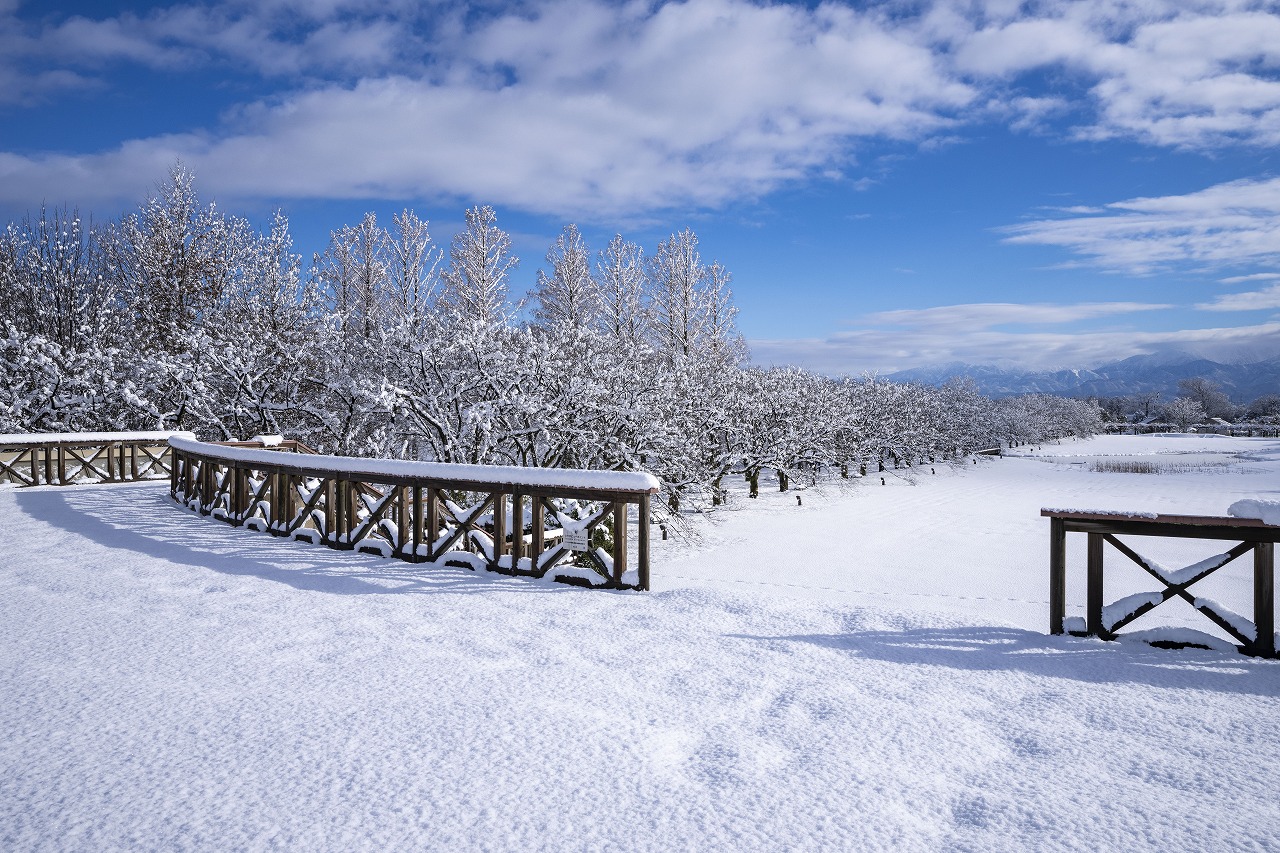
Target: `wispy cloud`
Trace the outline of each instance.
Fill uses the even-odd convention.
[[[1275,353],[1280,347],[1280,321],[1232,328],[1181,329],[1162,331],[1008,332],[988,329],[958,336],[948,330],[928,329],[897,330],[865,329],[846,332],[822,339],[749,340],[754,361],[759,364],[795,364],[832,374],[857,373],[870,369],[882,372],[956,362],[1014,366],[1032,370],[1086,367],[1169,348],[1184,350],[1225,361]]]
[[[1074,134],[1087,139],[1128,138],[1163,146],[1204,149],[1237,142],[1268,147],[1280,143],[1280,85],[1274,74],[1280,67],[1280,22],[1273,4],[1230,1],[1116,3],[1111,0],[1053,0],[1032,4],[990,2],[973,4],[958,0],[936,4],[928,17],[936,37],[952,45],[957,69],[979,78],[1008,81],[1015,88],[1022,75],[1045,69],[1064,69],[1085,83],[1092,115],[1086,113]]]
[[[0,99],[24,102],[70,88],[109,84],[111,68],[124,63],[159,69],[213,68],[261,78],[264,95],[203,130],[135,139],[95,153],[7,153],[0,164],[0,199],[28,203],[44,198],[86,201],[86,189],[131,201],[176,156],[194,166],[209,192],[270,198],[459,195],[556,215],[611,216],[756,197],[788,183],[849,174],[863,140],[897,140],[927,146],[963,138],[965,122],[996,117],[1016,128],[1060,133],[1065,120],[1079,121],[1071,134],[1092,138],[1120,136],[1162,146],[1275,145],[1280,139],[1280,18],[1267,6],[1235,0],[1125,3],[1053,0],[1031,4],[935,0],[906,12],[898,5],[771,5],[739,0],[693,0],[677,3],[536,0],[506,9],[416,3],[276,0],[183,3],[100,18],[27,15],[11,2],[0,2]],[[1094,252],[1090,234],[1032,224],[1022,236],[1059,242],[1126,269],[1149,268],[1171,254]],[[1048,95],[1028,82],[1047,72],[1058,76],[1060,90]]]
[[[1246,275],[1234,276],[1218,279],[1219,282],[1227,285],[1254,282],[1280,280],[1280,273],[1256,273]]]
[[[243,109],[224,129],[135,140],[112,151],[86,155],[6,155],[0,163],[0,193],[9,198],[55,197],[86,185],[71,176],[93,174],[99,187],[132,186],[160,161],[181,155],[215,194],[272,197],[397,197],[439,194],[477,197],[538,212],[570,214],[652,210],[674,205],[712,205],[757,194],[843,163],[855,138],[917,139],[954,123],[954,115],[974,99],[973,87],[946,76],[933,52],[876,15],[827,4],[816,9],[758,5],[738,0],[700,0],[684,4],[611,6],[595,0],[559,0],[475,23],[431,44],[431,61],[405,72],[313,86]],[[247,50],[285,64],[306,45],[237,41],[230,21],[201,42],[204,49]],[[347,51],[357,57],[379,54],[377,34],[361,36],[373,47]],[[134,57],[134,43],[119,39],[111,49],[120,57]],[[135,31],[165,47],[170,39]],[[166,18],[147,24],[170,33]],[[97,22],[109,36],[119,23]],[[355,35],[334,36],[350,49]]]
[[[1178,263],[1191,262],[1216,266],[1280,262],[1280,178],[1232,181],[1185,195],[1133,199],[1107,204],[1107,214],[1042,219],[1001,229],[1007,243],[1059,246],[1081,257],[1085,262],[1104,269],[1135,274],[1149,274]]]
[[[1067,305],[1047,304],[987,303],[941,306],[924,309],[905,309],[877,312],[866,316],[865,322],[876,325],[906,326],[936,331],[953,330],[984,330],[999,326],[1016,325],[1048,325],[1169,308],[1171,305],[1127,302],[1108,302]]]
[[[1215,298],[1209,302],[1196,305],[1198,309],[1210,311],[1248,311],[1280,309],[1280,283],[1262,290],[1222,295]]]

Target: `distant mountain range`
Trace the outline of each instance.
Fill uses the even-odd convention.
[[[1156,355],[1137,356],[1095,368],[1051,371],[1028,371],[985,365],[972,365],[958,362],[940,366],[909,369],[886,376],[892,381],[939,385],[958,377],[970,377],[984,395],[996,397],[1038,392],[1071,397],[1101,396],[1107,397],[1157,391],[1167,400],[1178,396],[1178,380],[1201,376],[1219,384],[1235,403],[1245,404],[1264,394],[1280,394],[1280,356],[1259,362],[1239,364],[1224,364],[1186,353],[1165,353]]]

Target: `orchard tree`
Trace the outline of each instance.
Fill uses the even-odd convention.
[[[589,252],[576,226],[572,224],[566,226],[545,256],[551,270],[550,275],[539,268],[537,275],[537,284],[533,294],[535,319],[545,328],[561,325],[584,329],[593,325],[600,311],[598,290],[592,278]]]
[[[1200,402],[1189,397],[1178,397],[1165,407],[1165,416],[1169,422],[1175,425],[1180,432],[1186,432],[1189,427],[1195,424],[1200,423],[1206,419],[1207,414],[1203,406]]]
[[[490,206],[476,206],[466,211],[466,228],[454,237],[449,252],[450,264],[443,274],[442,288],[439,301],[450,320],[470,324],[483,330],[509,325],[513,315],[507,300],[509,274],[519,260],[511,253],[511,239],[496,223],[496,214]]]

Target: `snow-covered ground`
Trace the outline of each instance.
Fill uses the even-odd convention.
[[[1228,653],[1047,637],[1047,525],[1040,506],[1221,514],[1239,498],[1280,498],[1280,441],[1119,436],[1038,448],[957,468],[939,465],[841,486],[742,499],[701,529],[700,541],[655,541],[654,593],[606,593],[343,553],[227,527],[176,508],[162,483],[0,491],[0,850],[1097,850],[1280,850],[1280,665]],[[1248,560],[1231,565],[1193,590],[1248,613]],[[1138,549],[1175,568],[1214,552],[1214,544],[1137,541]],[[1108,554],[1108,599],[1157,586],[1117,554]],[[1140,457],[1171,463],[1166,474],[1090,471],[1091,458]],[[1134,623],[1213,626],[1175,601]],[[1070,541],[1072,604],[1081,605],[1083,542]]]

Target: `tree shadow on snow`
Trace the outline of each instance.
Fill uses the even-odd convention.
[[[232,527],[215,519],[198,516],[170,500],[166,487],[139,484],[119,487],[97,486],[23,489],[14,496],[20,509],[29,516],[101,546],[235,576],[250,576],[284,584],[300,590],[349,595],[374,595],[455,592],[488,592],[497,589],[515,589],[530,593],[574,593],[569,586],[455,567],[419,564],[362,553],[336,551],[320,545],[274,537],[264,532]]]
[[[1280,695],[1280,661],[1267,661],[1227,652],[1196,649],[1160,649],[1135,641],[1106,642],[1095,639],[1054,636],[1008,627],[963,627],[955,628],[920,628],[897,631],[867,631],[828,635],[757,636],[733,635],[744,639],[818,645],[860,657],[901,664],[937,666],[969,671],[1019,671],[1040,676],[1069,679],[1092,684],[1135,683],[1170,689],[1195,689],[1273,696]]]

